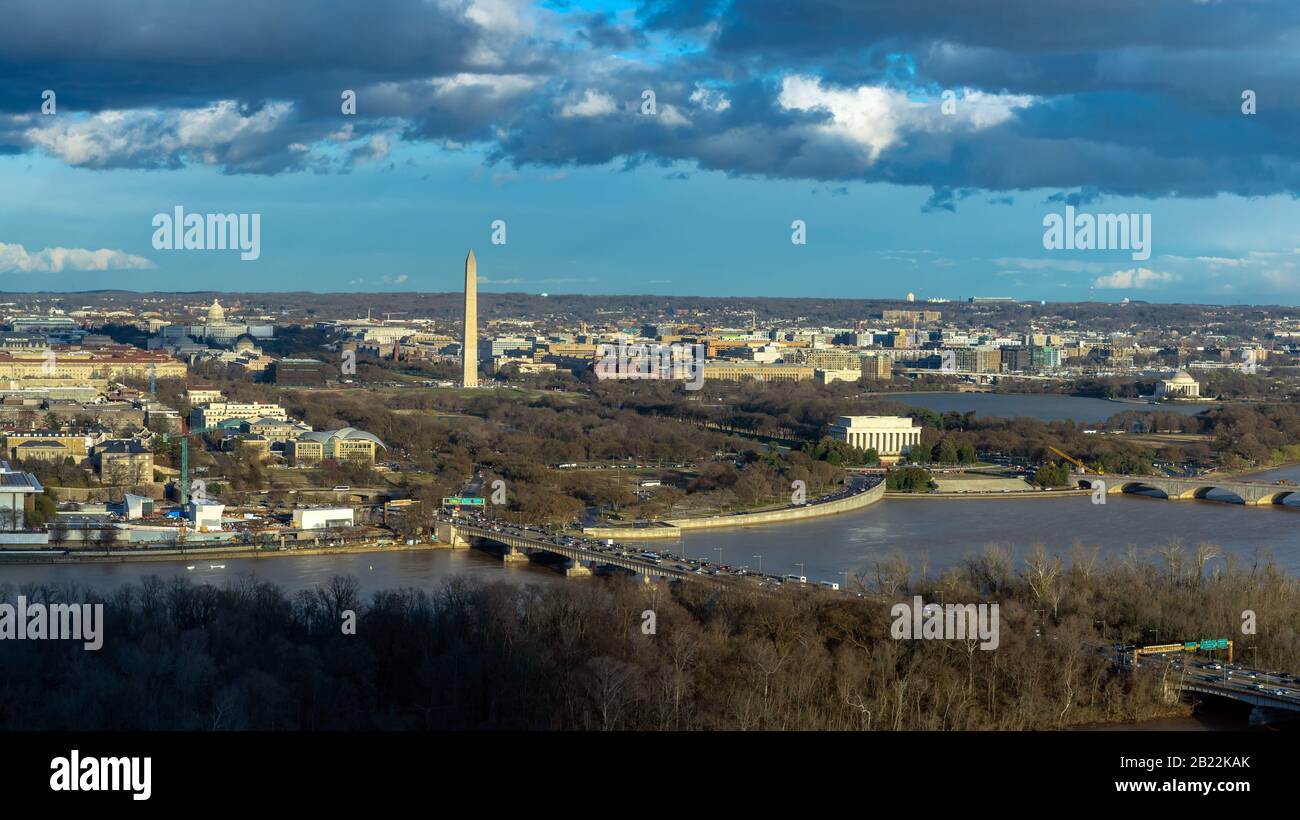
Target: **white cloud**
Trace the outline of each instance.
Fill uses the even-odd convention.
[[[702,109],[719,113],[729,109],[731,105],[729,98],[720,91],[697,84],[689,99],[693,104]]]
[[[80,118],[60,118],[48,124],[27,129],[25,135],[32,144],[72,165],[107,167],[124,164],[136,164],[158,166],[178,163],[183,156],[209,165],[227,161],[247,147],[261,146],[268,137],[284,129],[293,115],[293,104],[286,102],[272,102],[247,115],[233,100],[223,100],[200,109],[136,109],[127,111],[111,110]]]
[[[1142,289],[1155,287],[1160,284],[1175,281],[1179,278],[1171,273],[1156,272],[1146,268],[1133,268],[1133,269],[1117,271],[1106,276],[1099,277],[1092,282],[1094,287],[1104,289]]]
[[[679,112],[677,108],[669,104],[666,104],[659,107],[656,119],[660,124],[670,127],[690,126],[690,121]]]
[[[603,116],[613,113],[617,108],[615,100],[609,95],[603,92],[587,89],[580,100],[571,100],[564,105],[560,112],[560,116],[568,118],[577,117],[596,117]]]
[[[460,73],[446,77],[435,78],[429,81],[439,102],[466,92],[471,92],[491,100],[502,100],[511,98],[532,90],[542,82],[540,78],[522,74]]]
[[[150,260],[118,250],[106,249],[91,250],[87,249],[55,247],[29,253],[23,245],[0,243],[0,273],[57,273],[66,270],[98,270],[145,269],[156,267]]]
[[[1028,95],[1005,95],[966,90],[956,100],[952,115],[943,113],[939,101],[913,101],[904,92],[886,87],[865,85],[851,88],[824,87],[820,78],[803,75],[791,75],[784,78],[778,98],[779,105],[788,110],[821,111],[830,115],[829,121],[813,127],[824,135],[847,140],[863,149],[868,164],[874,163],[883,151],[903,142],[908,133],[935,133],[959,130],[980,130],[1000,124],[1014,116],[1015,110],[1032,104],[1036,98]]]

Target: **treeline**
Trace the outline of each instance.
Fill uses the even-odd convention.
[[[1214,436],[1213,449],[1220,454],[1226,467],[1234,467],[1300,459],[1300,407],[1294,404],[1271,404],[1267,405],[1231,405],[1213,409],[1204,414],[1208,433]]]
[[[1190,553],[1166,546],[1149,562],[1132,555],[1105,562],[1081,547],[1068,564],[1035,548],[1017,568],[1007,552],[995,548],[937,576],[897,557],[854,579],[862,597],[812,590],[767,594],[738,588],[719,593],[701,585],[647,586],[614,579],[538,587],[451,578],[435,591],[389,590],[363,600],[353,579],[341,578],[291,597],[275,586],[245,579],[222,589],[154,578],[117,591],[106,600],[103,649],[90,653],[71,641],[0,641],[0,730],[186,730],[477,729],[770,730],[1049,729],[1102,721],[1128,721],[1187,709],[1166,698],[1157,675],[1119,672],[1099,649],[1103,643],[1234,637],[1238,656],[1269,668],[1300,670],[1300,587],[1269,562],[1221,562],[1209,546]],[[892,640],[890,608],[915,594],[948,602],[999,603],[999,648],[983,652],[974,641]],[[0,589],[0,597],[43,602],[93,601],[87,591],[30,586]],[[1239,634],[1245,609],[1256,614],[1258,634]],[[355,636],[342,629],[347,610],[357,614]],[[654,635],[644,633],[645,611],[654,612]]]

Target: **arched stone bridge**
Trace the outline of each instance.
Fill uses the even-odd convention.
[[[1250,481],[1227,478],[1217,478],[1211,475],[1188,478],[1174,478],[1159,476],[1103,475],[1078,476],[1079,486],[1095,490],[1098,483],[1103,484],[1107,494],[1130,492],[1138,490],[1154,490],[1173,500],[1196,499],[1206,498],[1213,489],[1235,495],[1249,506],[1267,506],[1282,503],[1285,498],[1300,491],[1300,485],[1279,484],[1261,481]]]

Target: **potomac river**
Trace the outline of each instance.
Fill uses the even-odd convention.
[[[958,499],[889,498],[857,512],[784,524],[685,533],[681,541],[639,542],[648,549],[666,549],[690,556],[757,568],[776,574],[802,574],[812,580],[843,581],[843,573],[868,574],[876,562],[897,554],[906,554],[917,569],[924,558],[933,571],[952,566],[992,544],[1004,545],[1020,558],[1037,542],[1068,559],[1075,542],[1100,549],[1102,555],[1121,555],[1133,544],[1143,556],[1174,539],[1190,552],[1201,542],[1213,543],[1244,562],[1266,554],[1287,571],[1300,576],[1300,499],[1271,508],[1251,508],[1216,500],[1176,501],[1133,495],[1109,495],[1105,505],[1092,505],[1089,495],[1035,496]],[[181,562],[0,566],[0,583],[72,582],[104,590],[151,575],[187,577],[197,582],[223,584],[247,573],[294,591],[315,586],[340,573],[357,576],[365,592],[394,587],[436,588],[444,579],[455,575],[545,583],[566,581],[554,570],[532,565],[502,565],[499,559],[482,551],[432,551],[205,560],[196,558],[194,571]],[[950,409],[972,409],[992,415],[1037,415],[1072,419],[1094,411],[1093,401],[1115,411],[1146,406],[1064,396],[977,394],[910,394],[899,398],[936,398],[955,403]],[[1252,475],[1261,480],[1287,479],[1300,484],[1300,466]],[[997,408],[975,406],[993,400]]]
[[[899,554],[907,554],[915,568],[926,558],[932,570],[951,566],[991,544],[1003,545],[1021,557],[1039,540],[1051,552],[1068,557],[1076,540],[1107,555],[1121,555],[1133,544],[1141,554],[1176,539],[1190,552],[1203,540],[1244,561],[1266,553],[1290,573],[1300,575],[1300,501],[1265,509],[1212,500],[1175,501],[1134,495],[1109,495],[1105,505],[1092,505],[1089,495],[1033,496],[1027,497],[959,498],[888,498],[862,510],[830,517],[766,526],[684,533],[682,541],[639,542],[648,549],[667,549],[698,558],[725,562],[757,568],[761,554],[763,570],[778,574],[804,574],[811,580],[843,581],[842,573],[869,573],[875,562]],[[338,573],[355,575],[365,591],[404,586],[434,588],[451,575],[530,582],[567,582],[555,571],[534,565],[503,565],[497,557],[475,550],[408,552],[195,560],[195,570],[187,570],[185,561],[0,566],[0,582],[68,581],[105,590],[151,575],[187,577],[195,581],[221,584],[247,572],[293,591],[318,585]],[[1285,478],[1300,483],[1300,466],[1256,475],[1265,481]]]

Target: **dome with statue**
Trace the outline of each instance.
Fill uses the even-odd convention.
[[[207,313],[207,323],[212,324],[219,324],[225,322],[225,309],[220,305],[218,300],[214,297],[213,303],[209,307]]]

